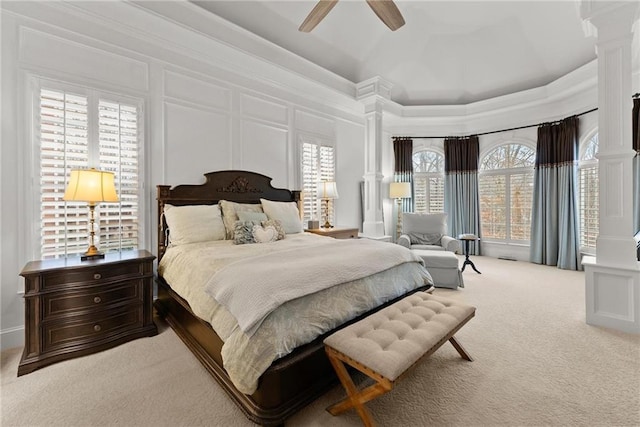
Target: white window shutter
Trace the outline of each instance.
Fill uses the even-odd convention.
[[[88,113],[87,98],[58,91],[42,89],[40,95],[40,188],[41,254],[43,258],[52,258],[85,252],[88,245],[88,208],[86,203],[72,202],[66,203],[63,199],[69,170],[87,165],[89,153],[88,144]]]
[[[99,242],[101,251],[131,249],[138,247],[138,196],[139,192],[138,137],[138,115],[136,107],[103,100],[100,100],[98,109],[99,115],[99,149],[100,169],[114,172],[116,189],[120,199],[120,203],[104,203],[99,205],[99,221],[100,225]]]
[[[301,165],[302,187],[304,200],[303,207],[303,221],[316,220],[320,220],[322,217],[321,209],[317,195],[318,181],[335,181],[335,150],[333,146],[312,142],[304,141],[301,145]],[[331,203],[330,214],[330,222],[333,218],[333,203]]]

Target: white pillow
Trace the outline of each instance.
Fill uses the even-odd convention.
[[[247,212],[262,213],[263,211],[261,204],[247,204],[239,203],[223,200],[218,203],[222,210],[223,220],[226,230],[226,239],[234,239],[235,228],[235,224],[239,219],[238,212]]]
[[[272,220],[277,220],[281,222],[284,229],[287,234],[303,233],[303,226],[297,206],[296,202],[277,202],[264,199],[260,199],[264,213]]]
[[[164,214],[169,230],[170,244],[174,246],[197,242],[223,240],[225,239],[225,229],[219,205],[202,205],[176,206],[165,204]]]

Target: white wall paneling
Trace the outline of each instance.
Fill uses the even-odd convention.
[[[210,79],[206,80],[182,74],[178,72],[166,70],[164,78],[164,96],[170,98],[179,99],[203,106],[224,111],[228,111],[231,106],[231,89],[220,82],[213,83]]]
[[[213,111],[207,111],[188,106],[165,102],[165,141],[166,147],[165,172],[166,182],[172,185],[183,183],[203,183],[203,174],[212,171],[230,168],[231,158],[230,133],[230,116]]]
[[[255,121],[243,120],[241,126],[241,140],[242,168],[247,170],[259,172],[272,178],[272,186],[280,188],[287,187],[289,181],[287,165],[288,141],[289,136],[286,128],[273,126]]]
[[[253,118],[282,125],[286,125],[288,121],[288,109],[286,104],[271,98],[264,98],[245,93],[241,93],[240,98],[240,112],[244,117]]]

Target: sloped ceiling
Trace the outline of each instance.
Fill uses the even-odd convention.
[[[466,104],[545,85],[595,59],[595,39],[584,35],[577,3],[572,1],[395,1],[406,21],[405,26],[394,32],[381,23],[364,0],[341,0],[311,33],[302,33],[296,30],[314,5],[315,1],[194,1],[198,6],[355,83],[378,75],[393,84],[391,99],[403,105],[455,105]]]

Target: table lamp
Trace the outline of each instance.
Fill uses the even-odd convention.
[[[391,182],[389,190],[389,197],[396,199],[398,216],[397,223],[396,233],[396,237],[400,236],[401,231],[402,213],[402,198],[412,198],[411,187],[411,183],[407,182]]]
[[[322,181],[318,183],[317,197],[318,197],[322,200],[322,204],[324,209],[325,222],[322,228],[331,228],[334,226],[329,223],[329,204],[331,200],[339,198],[336,182],[330,181]]]
[[[81,201],[88,202],[90,213],[90,223],[89,246],[86,252],[81,255],[81,261],[104,258],[104,254],[98,250],[94,243],[95,232],[94,231],[94,214],[95,206],[102,202],[118,202],[119,200],[115,188],[115,175],[111,172],[102,171],[91,168],[92,169],[74,170],[71,171],[69,182],[64,195],[63,200],[68,201]]]

